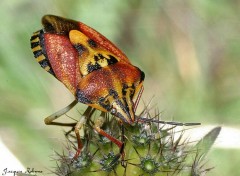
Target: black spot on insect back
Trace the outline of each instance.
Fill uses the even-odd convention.
[[[87,69],[88,73],[90,73],[94,71],[102,68],[98,63],[92,64],[93,63],[89,63],[88,65],[87,63]]]
[[[108,111],[112,110],[111,109],[110,103],[109,100],[105,99],[107,98],[101,97],[100,97],[98,101],[99,105]]]
[[[103,55],[99,53],[98,56],[100,59],[106,59]]]
[[[87,41],[90,47],[95,48],[97,47],[97,45],[95,41],[91,39],[90,39]]]
[[[76,93],[76,95],[78,102],[80,102],[84,104],[91,104],[91,101],[85,96],[84,92],[78,89]]]
[[[94,60],[97,61],[101,59],[96,55],[94,55]]]
[[[125,96],[126,96],[127,91],[128,87],[126,84],[124,84],[122,90],[122,95]]]
[[[74,46],[75,48],[78,52],[80,56],[86,51],[87,51],[87,47],[86,49],[82,44],[75,44]]]
[[[109,90],[109,94],[111,97],[112,95],[114,99],[117,99],[118,98],[118,94],[117,91],[116,91],[112,89]]]
[[[118,61],[114,56],[110,55],[108,55],[110,59],[107,59],[108,65],[114,64],[118,62]]]

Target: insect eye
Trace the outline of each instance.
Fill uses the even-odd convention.
[[[116,108],[112,108],[110,112],[111,112],[111,114],[115,115],[117,112]]]

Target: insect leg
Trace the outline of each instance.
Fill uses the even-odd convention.
[[[107,113],[103,112],[102,112],[97,120],[91,125],[94,130],[101,135],[107,138],[112,142],[115,144],[120,148],[122,147],[122,142],[114,137],[107,133],[103,130],[101,128],[103,125],[106,117],[105,114]]]
[[[123,148],[124,149],[123,145],[124,147],[124,143],[123,143],[117,139],[110,135],[100,128],[98,127],[94,127],[95,130],[100,134],[106,137],[107,138],[119,147],[120,151],[120,153],[116,155],[109,165],[113,165],[116,161],[117,162],[120,157],[124,152]]]
[[[136,112],[137,107],[139,103],[141,97],[144,90],[144,87],[142,86],[139,92],[136,100],[134,104],[134,112]]]
[[[125,145],[125,141],[124,128],[123,123],[120,122],[121,128],[122,133],[121,131],[121,137],[122,145],[120,149],[120,152],[119,152],[122,157],[121,160],[121,164],[125,169],[126,167],[126,163],[124,161],[125,154],[124,151]]]
[[[74,126],[77,124],[75,123],[67,123],[53,122],[53,121],[61,116],[66,113],[75,106],[78,102],[79,101],[75,100],[73,102],[64,108],[60,110],[45,118],[44,121],[46,125],[51,125],[66,126]]]
[[[95,127],[97,126],[93,127],[97,132],[107,138],[114,143],[121,149],[123,144],[121,141],[115,138],[107,133],[99,127]]]
[[[124,133],[124,128],[122,122],[120,122],[122,132],[121,133],[121,140],[119,140],[107,133],[103,130],[101,129],[101,125],[102,126],[104,122],[103,122],[100,117],[97,122],[97,123],[95,122],[94,126],[93,124],[93,129],[101,135],[107,138],[112,142],[115,144],[119,147],[119,152],[114,158],[109,165],[110,166],[114,165],[119,159],[121,157],[122,157],[121,162],[123,167],[124,167],[124,163],[123,163],[125,155],[124,150],[124,138],[125,140]],[[105,113],[104,112],[99,116],[104,118]]]
[[[92,115],[90,114],[94,112],[94,111],[92,107],[88,106],[88,107],[81,117],[81,118],[76,124],[74,128],[74,131],[76,135],[78,147],[77,146],[77,150],[74,157],[73,158],[73,159],[77,159],[80,154],[81,151],[83,147],[81,140],[79,131],[83,126],[86,122],[86,119]]]
[[[117,155],[116,154],[114,158],[109,165],[110,165],[110,166],[115,164],[115,161],[116,163],[121,156],[121,164],[125,169],[126,167],[126,163],[124,162],[125,152],[124,154],[125,142],[124,131],[124,127],[122,123],[123,122],[120,122],[121,130],[121,140],[122,144],[121,147],[119,147],[120,150],[118,154]]]

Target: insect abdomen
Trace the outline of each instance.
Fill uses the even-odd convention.
[[[44,36],[43,38],[44,33],[43,30],[38,30],[40,31],[35,32],[32,36],[30,40],[31,42],[31,47],[35,58],[42,68],[54,76],[56,76],[55,75],[52,68],[48,58],[46,52],[43,42],[44,40]]]

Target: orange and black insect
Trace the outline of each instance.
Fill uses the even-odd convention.
[[[34,56],[41,67],[54,76],[66,86],[75,97],[75,100],[67,107],[61,111],[54,114],[45,119],[45,124],[56,125],[65,125],[52,121],[66,112],[78,102],[82,103],[104,112],[110,112],[121,121],[130,124],[135,123],[135,112],[137,104],[143,90],[144,72],[135,66],[131,64],[125,54],[121,52],[118,48],[102,35],[90,27],[80,22],[51,15],[47,15],[42,18],[43,29],[35,32],[31,38],[31,46]],[[95,128],[99,133],[107,137],[115,143],[121,148],[122,146],[122,142],[114,139],[99,128]],[[79,153],[81,148],[81,143],[78,141]],[[78,134],[78,127],[76,127],[75,133]]]

